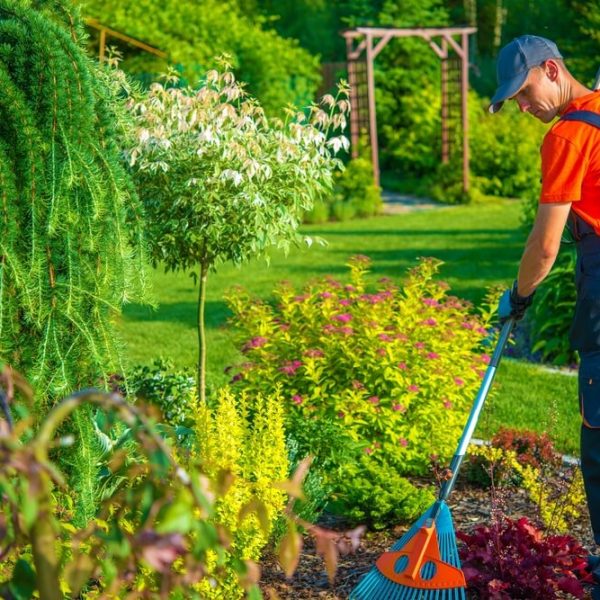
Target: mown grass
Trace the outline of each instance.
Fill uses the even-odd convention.
[[[303,227],[306,236],[325,238],[328,244],[294,249],[287,257],[278,252],[271,253],[270,265],[263,260],[256,260],[240,268],[225,264],[209,277],[206,314],[209,353],[207,374],[210,387],[218,387],[228,380],[223,368],[237,360],[238,355],[226,326],[229,313],[223,298],[226,290],[234,285],[240,284],[259,297],[269,299],[276,282],[286,279],[299,286],[311,277],[329,274],[345,278],[347,259],[354,254],[365,254],[373,260],[372,279],[386,276],[398,279],[422,256],[434,256],[444,261],[439,277],[450,283],[452,293],[480,304],[490,286],[507,286],[514,278],[526,234],[520,226],[520,204],[515,201],[500,200],[480,205],[452,207],[361,220]],[[563,450],[572,452],[576,449],[578,421],[574,378],[544,372],[537,367],[506,360],[498,373],[495,398],[486,411],[477,435],[488,436],[502,424],[538,430],[548,430],[548,415],[558,411],[552,433]],[[127,364],[149,363],[158,356],[170,359],[177,367],[194,367],[197,351],[196,322],[197,288],[188,273],[164,273],[157,269],[153,272],[154,292],[159,305],[156,311],[140,305],[127,305],[119,326],[127,346]]]

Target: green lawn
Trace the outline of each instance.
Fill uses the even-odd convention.
[[[208,356],[208,381],[212,388],[228,381],[222,370],[238,356],[225,325],[228,312],[222,296],[231,285],[240,284],[262,298],[269,298],[275,283],[285,279],[301,284],[311,277],[328,274],[345,277],[347,258],[356,253],[368,255],[373,261],[373,278],[384,276],[400,278],[419,256],[434,256],[444,261],[440,276],[449,283],[454,294],[478,303],[483,297],[488,286],[507,285],[514,279],[525,236],[520,226],[520,204],[514,201],[498,201],[479,205],[440,208],[434,210],[346,222],[303,227],[303,234],[326,239],[328,245],[297,249],[286,256],[273,251],[269,266],[262,259],[239,268],[223,264],[216,274],[210,276],[207,296]],[[159,305],[156,311],[137,305],[127,306],[119,326],[127,346],[126,358],[129,364],[148,363],[159,356],[171,359],[178,367],[193,367],[197,353],[196,315],[197,290],[189,274],[166,274],[156,270],[153,274],[154,292]],[[570,452],[576,449],[578,421],[574,378],[546,373],[533,366],[505,360],[498,375],[497,395],[486,411],[479,434],[488,435],[501,424],[545,430],[549,427],[548,415],[554,410],[559,411],[558,425],[553,430],[562,447]]]

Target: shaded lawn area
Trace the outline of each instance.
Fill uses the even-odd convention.
[[[444,261],[439,277],[449,283],[453,294],[480,303],[488,288],[495,285],[508,286],[514,278],[526,235],[520,226],[520,203],[506,200],[477,205],[452,207],[360,220],[302,227],[305,235],[324,238],[328,245],[293,249],[288,256],[273,250],[269,266],[262,260],[256,260],[240,268],[226,264],[209,276],[206,310],[208,333],[208,367],[207,380],[211,389],[228,382],[223,369],[237,360],[239,356],[225,325],[229,312],[223,299],[225,291],[238,283],[263,299],[270,298],[274,287],[280,280],[288,280],[299,286],[312,277],[330,274],[343,280],[347,277],[346,259],[355,254],[365,254],[373,260],[371,280],[386,276],[399,281],[420,256],[433,256]],[[155,296],[159,306],[156,311],[140,305],[127,305],[119,325],[126,344],[126,360],[129,365],[149,363],[159,356],[170,359],[178,367],[194,367],[197,354],[196,316],[197,290],[190,275],[185,273],[168,274],[156,269],[152,274]],[[500,424],[549,431],[549,407],[556,405],[558,414],[556,427],[550,429],[565,451],[576,452],[578,423],[575,378],[549,374],[536,367],[506,360],[498,373],[495,398],[484,414],[478,435],[489,436]]]

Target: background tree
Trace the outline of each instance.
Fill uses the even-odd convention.
[[[116,143],[117,105],[108,75],[86,56],[79,42],[82,31],[75,16],[59,4],[57,13],[55,3],[25,3],[12,0],[0,1],[0,83],[3,91],[0,101],[0,360],[22,371],[33,384],[40,409],[66,391],[101,384],[119,366],[118,349],[112,320],[124,302],[141,292],[144,261],[140,243],[139,204],[120,159]],[[93,431],[89,412],[76,414],[75,423],[81,443],[70,459],[79,465],[74,471],[81,480],[80,493],[86,497],[82,505],[93,507]]]
[[[348,143],[344,137],[327,138],[329,131],[344,127],[349,104],[342,96],[337,103],[331,95],[322,99],[327,112],[315,105],[311,106],[308,121],[304,112],[297,113],[289,109],[285,120],[267,120],[261,106],[245,93],[229,69],[224,72],[210,71],[197,89],[156,84],[133,105],[137,129],[136,143],[126,152],[148,216],[148,236],[153,262],[164,264],[166,270],[198,269],[200,280],[198,302],[198,336],[199,340],[198,387],[201,402],[205,402],[205,374],[206,346],[204,326],[204,302],[208,273],[222,261],[241,263],[262,253],[271,245],[286,249],[299,238],[296,232],[304,211],[310,210],[315,199],[332,188],[332,171],[341,164],[333,155]],[[176,77],[167,82],[173,86],[180,83]],[[340,94],[345,97],[346,89],[342,86]]]
[[[238,79],[247,83],[249,91],[258,98],[267,113],[279,112],[285,104],[305,105],[312,101],[320,81],[318,60],[292,39],[284,39],[257,13],[244,13],[235,0],[165,0],[161,2],[154,0],[142,0],[124,3],[118,0],[81,0],[83,12],[118,30],[155,46],[168,54],[168,63],[147,53],[131,56],[127,53],[121,67],[128,73],[144,76],[144,81],[155,79],[167,70],[167,64],[177,67],[183,79],[193,85],[197,84],[205,71],[214,66],[214,57],[227,52],[231,57],[232,67]]]

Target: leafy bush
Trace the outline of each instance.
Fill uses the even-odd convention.
[[[374,294],[366,290],[366,276],[370,261],[365,257],[355,257],[350,261],[351,277],[347,284],[328,277],[307,284],[301,293],[285,282],[275,290],[276,307],[250,298],[239,289],[229,293],[228,301],[246,360],[234,378],[238,387],[268,396],[278,389],[285,403],[288,429],[303,452],[316,456],[315,466],[325,472],[325,480],[341,498],[353,484],[346,471],[349,465],[360,465],[366,487],[370,481],[365,462],[374,462],[373,472],[386,470],[400,477],[427,473],[432,452],[442,459],[449,459],[464,424],[464,419],[489,358],[482,350],[490,314],[473,315],[468,304],[447,294],[447,286],[433,280],[441,262],[426,258],[410,272],[402,287],[387,279],[381,280]],[[370,495],[363,490],[354,495],[360,509],[380,524],[381,514],[388,514],[378,503],[389,504],[379,496],[380,483],[373,482]],[[407,494],[394,510],[394,518],[414,516],[414,502]]]
[[[223,553],[229,544],[226,531],[213,524],[214,504],[223,494],[223,488],[206,478],[197,462],[190,461],[186,470],[177,463],[168,445],[144,410],[129,404],[118,395],[87,391],[67,398],[53,408],[35,432],[27,429],[31,420],[26,419],[0,439],[4,459],[0,467],[0,491],[4,500],[0,508],[0,522],[12,524],[4,529],[0,545],[3,558],[0,583],[12,591],[11,597],[29,598],[36,590],[41,600],[59,600],[66,597],[91,597],[132,598],[142,592],[163,598],[167,592],[183,594],[187,599],[201,598],[191,587],[204,577],[211,553]],[[127,461],[127,451],[120,449],[111,454],[109,465],[114,475],[122,478],[127,484],[115,488],[101,502],[97,513],[87,526],[78,528],[73,522],[72,488],[48,457],[49,450],[67,444],[68,440],[54,438],[57,429],[73,410],[82,405],[98,406],[106,411],[105,433],[109,434],[115,422],[126,423],[141,460]],[[18,386],[23,398],[29,391],[6,368],[0,375],[1,394],[12,405],[16,400],[9,391]],[[250,591],[257,588],[253,564],[242,559],[231,566]],[[21,417],[27,417],[29,410],[26,402],[16,405]],[[251,510],[261,511],[263,504],[256,498]]]
[[[305,212],[303,218],[304,223],[312,224],[323,223],[329,220],[330,212],[330,206],[329,202],[322,200],[317,200],[314,204],[311,210]]]
[[[502,427],[498,431],[492,438],[491,443],[494,447],[515,452],[517,461],[523,466],[528,465],[537,469],[555,468],[559,466],[561,462],[561,457],[547,433],[539,433],[532,431],[514,429]]]
[[[367,217],[376,214],[382,206],[381,189],[374,184],[372,163],[368,158],[359,157],[349,161],[344,170],[336,174],[334,194],[338,201],[352,205],[357,217]]]
[[[497,433],[493,436],[489,447],[478,448],[471,445],[468,457],[467,478],[470,482],[487,487],[492,484],[500,486],[519,482],[519,478],[511,466],[511,461],[506,460],[507,452],[512,452],[517,462],[521,465],[528,465],[538,470],[557,469],[561,463],[561,457],[556,450],[547,433],[540,434],[532,431],[524,431],[507,428],[500,428]]]
[[[561,593],[568,593],[577,598],[583,598],[583,587],[577,578],[584,574],[588,552],[571,536],[546,536],[525,518],[515,520],[501,516],[490,526],[478,525],[471,534],[457,531],[457,537],[465,544],[459,551],[463,569],[469,589],[475,592],[481,600],[548,600],[565,597]]]
[[[420,488],[415,486],[405,477],[401,476],[394,466],[385,460],[377,461],[371,460],[369,456],[357,456],[356,462],[347,462],[339,466],[337,474],[336,488],[332,494],[329,509],[344,516],[352,521],[360,523],[369,522],[374,529],[384,529],[388,524],[405,521],[412,522],[435,500],[431,488]]]
[[[521,197],[529,194],[539,186],[540,170],[540,159],[539,148],[546,129],[541,123],[528,115],[522,115],[513,103],[507,103],[499,113],[491,116],[487,109],[489,103],[488,99],[480,99],[472,93],[469,100],[469,111],[472,128],[470,139],[471,160],[470,167],[474,185],[486,194],[508,197]]]
[[[536,295],[528,316],[531,322],[532,352],[539,352],[544,360],[557,365],[571,365],[578,362],[577,354],[570,346],[569,336],[576,299],[575,274],[576,255],[574,249],[562,249],[552,270],[536,291]]]
[[[372,216],[378,213],[382,206],[381,188],[374,184],[372,163],[370,159],[360,156],[349,161],[343,171],[336,172],[333,193],[328,200],[315,203],[312,210],[305,213],[304,219],[305,223],[319,223],[332,219],[338,221],[347,221],[356,217],[361,218]]]
[[[238,2],[230,0],[203,0],[201,11],[194,0],[165,0],[159,4],[152,0],[142,0],[132,3],[123,3],[117,0],[78,0],[79,4],[85,4],[85,15],[90,16],[115,29],[155,46],[168,54],[169,65],[178,65],[186,81],[195,86],[201,78],[204,71],[214,65],[214,57],[225,52],[230,55],[238,78],[248,83],[250,92],[270,114],[280,114],[283,107],[289,104],[304,106],[313,100],[320,80],[318,59],[299,46],[295,39],[286,39],[277,35],[261,17],[250,17],[242,13]],[[148,53],[133,55],[127,51],[123,65],[124,70],[131,74],[137,74],[156,79],[158,74],[166,72],[168,65],[166,61]]]
[[[129,392],[144,402],[158,407],[167,423],[174,427],[181,426],[189,427],[193,424],[194,418],[195,404],[197,403],[195,378],[191,374],[184,372],[172,373],[173,366],[170,362],[160,359],[156,359],[151,366],[136,366],[128,378]]]

